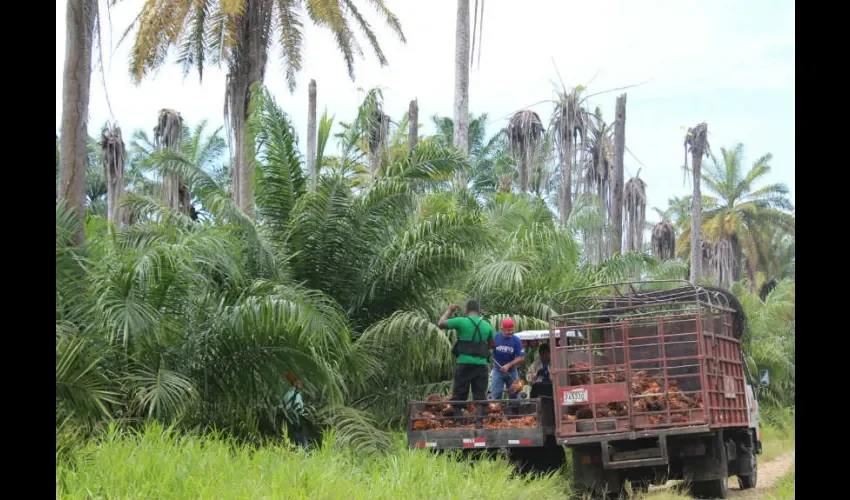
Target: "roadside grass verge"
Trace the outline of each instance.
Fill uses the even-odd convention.
[[[321,447],[306,453],[285,442],[271,443],[258,447],[241,445],[222,437],[184,434],[152,424],[139,432],[123,431],[114,426],[100,438],[87,443],[66,460],[56,462],[56,499],[104,498],[115,499],[262,499],[325,500],[338,499],[389,500],[497,498],[528,499],[563,499],[568,485],[560,475],[533,478],[515,475],[512,467],[504,458],[471,462],[453,454],[439,455],[408,450],[405,441],[397,436],[391,453],[366,456],[335,445],[332,433],[326,437]]]
[[[795,466],[792,466],[791,471],[783,476],[778,482],[776,486],[769,491],[766,497],[767,500],[793,500],[795,497]]]
[[[176,499],[195,498],[326,500],[336,499],[393,500],[496,498],[529,499],[563,499],[569,492],[569,463],[558,473],[542,477],[520,476],[505,459],[470,460],[457,453],[437,454],[407,449],[405,434],[394,433],[392,451],[383,454],[363,455],[335,443],[333,433],[327,434],[321,447],[305,452],[284,441],[267,442],[261,446],[243,445],[220,435],[183,433],[153,423],[138,431],[123,430],[115,424],[98,437],[68,449],[57,447],[56,499]],[[794,424],[766,426],[762,433],[764,453],[758,460],[765,463],[794,450]],[[768,492],[770,500],[794,499],[794,474],[793,470]],[[635,497],[650,500],[680,500],[688,497],[679,482],[666,489]]]
[[[795,449],[795,428],[792,422],[784,422],[778,426],[768,425],[763,428],[762,433],[763,453],[758,459],[763,462],[770,461]]]

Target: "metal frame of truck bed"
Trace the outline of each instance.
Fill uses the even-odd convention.
[[[552,375],[555,386],[556,433],[559,444],[572,444],[610,440],[616,435],[625,439],[634,434],[661,437],[723,427],[747,427],[749,423],[746,368],[741,355],[740,340],[745,321],[733,296],[726,291],[694,286],[687,282],[673,280],[595,286],[557,294],[552,302],[561,297],[561,314],[550,317],[550,335],[553,340],[559,331],[578,331],[584,334],[585,342],[553,348]],[[650,379],[650,387],[643,394],[635,387]]]
[[[552,436],[554,432],[554,423],[552,419],[552,398],[543,397],[527,399],[493,401],[411,401],[408,406],[408,448],[457,449],[535,447],[544,446],[547,436]],[[479,409],[476,415],[462,416],[434,416],[434,418],[422,418],[421,412],[443,405],[450,405],[458,411],[471,405]],[[530,416],[535,416],[535,427],[509,427],[487,428],[488,422],[497,419],[503,422]],[[447,427],[419,430],[413,428],[419,420],[433,425],[443,422],[461,423],[474,428],[457,428]],[[494,416],[486,414],[488,405],[499,402],[504,412],[504,416]],[[515,405],[516,413],[512,413],[512,401]]]

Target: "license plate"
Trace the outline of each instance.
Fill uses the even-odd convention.
[[[579,403],[584,403],[588,401],[588,394],[586,389],[575,389],[577,390],[565,391],[563,394],[563,405],[571,405]]]

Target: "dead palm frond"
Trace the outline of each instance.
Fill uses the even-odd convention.
[[[183,141],[183,130],[184,120],[178,111],[171,109],[162,109],[159,113],[157,124],[154,130],[154,144],[159,149],[179,150]],[[163,201],[166,206],[172,209],[188,215],[191,203],[189,195],[188,188],[176,173],[164,174],[162,183]]]
[[[652,253],[657,260],[661,261],[673,259],[675,254],[676,238],[675,230],[672,224],[668,220],[664,220],[653,227],[651,239]]]
[[[528,191],[531,169],[541,152],[544,136],[544,128],[538,114],[530,110],[522,110],[515,113],[511,118],[508,125],[508,137],[511,153],[519,173],[520,183],[520,192]]]
[[[382,111],[381,106],[379,105],[372,110],[369,121],[368,138],[369,146],[370,164],[373,174],[377,173],[383,169],[384,163],[383,159],[384,153],[387,148],[387,140],[389,133],[390,117]]]
[[[625,185],[624,192],[625,223],[626,245],[626,251],[635,252],[640,252],[643,248],[643,235],[646,217],[646,183],[637,176],[628,181]]]
[[[123,210],[119,209],[119,201],[124,192],[124,172],[127,159],[126,146],[123,140],[121,130],[115,122],[104,128],[101,137],[101,157],[107,182],[107,217],[110,222],[119,226],[126,223]]]
[[[176,149],[181,145],[183,134],[183,119],[181,115],[178,111],[171,109],[161,109],[159,113],[156,127],[154,129],[154,139],[156,148],[163,148]]]
[[[588,156],[587,160],[580,164],[577,179],[578,183],[576,191],[579,195],[594,198],[600,206],[600,224],[596,227],[588,228],[585,240],[585,251],[592,262],[600,262],[606,258],[607,238],[606,230],[611,209],[610,182],[614,163],[612,129],[602,118],[601,110],[597,107],[593,115],[587,114],[587,142],[584,149]]]
[[[733,233],[731,236],[721,238],[714,246],[712,267],[711,265],[711,271],[718,286],[728,289],[733,282],[740,280],[741,248],[738,239]]]
[[[583,98],[580,96],[585,87],[580,85],[569,90],[564,87],[557,92],[557,98],[555,102],[555,109],[551,118],[550,127],[553,131],[562,178],[560,202],[562,224],[566,221],[572,209],[572,178],[576,161],[575,155],[579,151],[587,153],[586,143],[589,120],[587,111],[582,107]],[[577,146],[579,138],[581,142],[581,149]]]
[[[606,212],[608,208],[608,187],[613,161],[613,143],[611,127],[603,121],[601,110],[597,107],[594,114],[590,115],[592,119],[588,121],[588,138],[587,149],[590,155],[590,160],[585,166],[585,173],[579,177],[579,187],[578,191],[593,194],[606,201]]]

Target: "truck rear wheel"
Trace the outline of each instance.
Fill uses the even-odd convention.
[[[742,490],[748,489],[755,488],[757,484],[757,465],[756,456],[753,454],[750,455],[752,473],[747,475],[739,475],[738,480],[739,488]]]
[[[696,481],[691,484],[691,495],[696,498],[711,499],[725,499],[728,495],[728,478],[723,478],[721,479],[717,479],[705,481]]]
[[[624,478],[615,470],[607,470],[602,466],[600,444],[572,447],[573,480],[577,498],[587,498],[583,495],[589,494],[594,498],[618,498],[622,496],[625,484]]]

